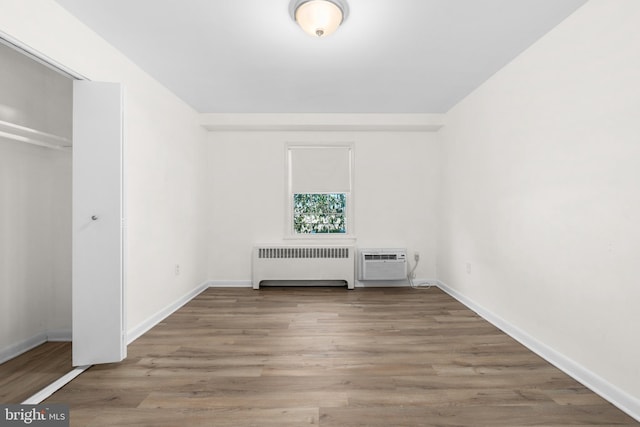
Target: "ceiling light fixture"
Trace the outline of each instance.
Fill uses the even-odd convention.
[[[348,16],[348,6],[345,0],[291,0],[289,7],[290,14],[303,30],[309,34],[316,37],[324,37],[336,31],[337,29]]]

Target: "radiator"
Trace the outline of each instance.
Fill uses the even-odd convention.
[[[341,280],[346,282],[348,289],[354,289],[355,271],[355,248],[351,246],[325,246],[321,245],[305,246],[291,246],[266,245],[253,247],[252,282],[254,289],[259,289],[260,283],[265,280],[274,281],[328,281]]]

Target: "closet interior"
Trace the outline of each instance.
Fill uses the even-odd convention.
[[[7,43],[0,43],[0,156],[0,364],[4,364],[22,354],[47,342],[71,342],[72,309],[71,300],[72,174],[72,78],[31,57]]]

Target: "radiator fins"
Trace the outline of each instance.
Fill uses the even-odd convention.
[[[289,248],[258,248],[258,258],[265,259],[298,259],[303,258],[326,259],[349,258],[349,248],[339,247],[332,248],[330,247],[293,247]]]

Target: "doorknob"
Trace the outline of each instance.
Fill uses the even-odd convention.
[[[92,214],[91,219],[94,221],[98,219],[98,216],[94,215],[93,216]]]

